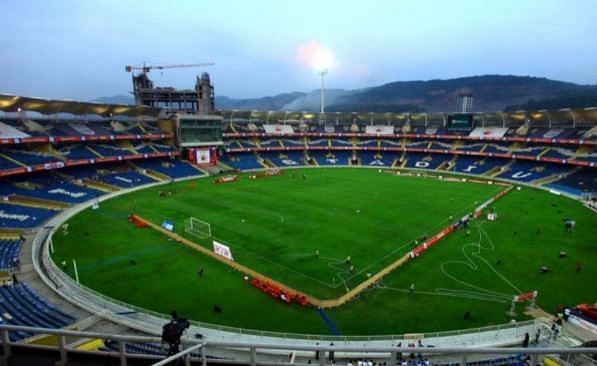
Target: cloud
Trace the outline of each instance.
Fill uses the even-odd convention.
[[[332,68],[335,64],[335,58],[333,52],[329,49],[325,47],[315,40],[310,40],[310,41],[299,45],[296,49],[296,62],[303,67],[318,70],[322,70]]]

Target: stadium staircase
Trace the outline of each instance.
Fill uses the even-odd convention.
[[[434,169],[437,171],[444,171],[448,169],[445,169],[449,166],[453,159],[451,160],[446,160],[439,164],[437,168]]]
[[[257,162],[265,168],[267,169],[272,168],[277,168],[277,167],[273,162],[268,159],[263,158],[259,157],[260,156],[256,154],[257,156]]]
[[[84,178],[82,181],[84,185],[85,186],[105,192],[114,192],[120,190],[120,188],[110,184],[103,182],[87,178]]]
[[[408,160],[408,158],[406,158],[406,152],[403,152],[400,159],[402,160],[402,164],[398,167],[401,168],[405,168],[407,164]]]
[[[203,175],[209,175],[209,173],[208,171],[203,169],[200,167],[190,163],[191,162],[187,163],[193,168],[195,169]]]
[[[449,171],[453,170],[456,165],[456,163],[458,159],[458,155],[454,155],[452,159],[448,161],[444,162],[447,164],[441,169],[445,171]]]
[[[140,168],[140,167],[131,162],[130,161],[130,166],[134,169],[141,174],[158,181],[167,181],[171,180],[171,178],[165,174],[156,171],[151,169]]]
[[[154,152],[159,153],[160,151],[152,144],[148,144],[147,146]]]
[[[220,161],[219,160],[215,166],[223,170],[235,170],[232,167]]]
[[[488,144],[484,144],[480,150],[479,152],[482,153],[485,151],[488,146]]]
[[[31,197],[16,195],[10,197],[7,203],[17,204],[17,205],[29,207],[40,208],[52,210],[61,210],[70,207],[70,204],[63,202]]]
[[[20,240],[24,232],[23,230],[13,229],[0,229],[0,240]]]
[[[11,157],[4,154],[0,153],[0,157],[9,161],[15,164],[23,167],[27,167],[27,165]]]
[[[548,147],[542,151],[542,152],[537,155],[537,158],[541,158],[542,157],[552,149],[549,147]]]
[[[587,155],[592,153],[593,149],[591,146],[580,146],[571,157],[569,160],[575,159],[579,156]]]
[[[398,157],[396,157],[393,161],[390,167],[393,168],[397,167],[397,165],[399,162],[400,158]]]
[[[508,152],[514,154],[515,154],[517,150],[519,150],[525,148],[525,144],[522,142],[514,142],[509,148]]]
[[[97,156],[98,157],[102,158],[103,156],[98,152],[89,146],[86,145],[85,147],[84,145],[85,149],[86,149]]]
[[[506,164],[502,166],[499,165],[493,168],[482,174],[483,176],[496,177],[496,176],[504,173],[507,172],[514,163],[513,159]]]

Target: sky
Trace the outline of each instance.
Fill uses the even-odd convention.
[[[352,89],[378,85],[393,81],[440,79],[487,74],[529,75],[584,84],[597,84],[597,0],[410,0],[329,1],[221,0],[168,1],[134,0],[0,0],[0,93],[60,99],[90,100],[97,97],[128,94],[132,89],[131,74],[125,72],[125,65],[156,64],[187,64],[213,62],[214,66],[151,71],[150,76],[155,85],[190,89],[194,87],[196,74],[209,71],[217,95],[239,98],[258,97],[293,91],[310,91],[320,87],[319,69],[327,68],[326,87]]]

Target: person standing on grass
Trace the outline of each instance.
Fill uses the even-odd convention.
[[[203,275],[204,270],[202,266],[198,266],[197,268],[197,272],[199,276],[200,277],[204,276]]]
[[[579,273],[581,269],[581,265],[580,261],[577,261],[576,264],[576,273]]]
[[[410,288],[410,292],[413,293],[414,291],[415,286],[414,283],[411,283]]]

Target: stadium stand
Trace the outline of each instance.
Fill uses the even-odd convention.
[[[580,196],[588,192],[597,192],[597,177],[593,171],[589,168],[568,175],[555,183],[550,183],[545,186],[575,195]]]
[[[0,269],[8,269],[13,267],[15,260],[18,256],[20,251],[21,244],[21,240],[0,239]]]
[[[73,184],[49,175],[44,176],[48,176],[47,181],[43,183],[39,183],[33,180],[21,181],[13,184],[6,182],[0,183],[0,195],[4,196],[15,195],[72,203],[79,203],[87,201],[101,195],[103,192],[93,189]],[[25,187],[24,183],[29,183]]]
[[[190,164],[172,159],[167,160],[161,159],[154,159],[150,160],[140,160],[135,163],[141,168],[153,170],[166,175],[172,178],[180,178],[192,176],[197,176],[204,175],[200,171],[191,166]]]
[[[510,166],[508,170],[499,174],[498,177],[512,180],[528,182],[555,175],[563,174],[571,169],[563,165],[537,165],[536,163],[525,161],[517,161]]]
[[[258,162],[255,154],[251,153],[239,153],[237,154],[224,156],[221,160],[224,163],[234,168],[242,170],[260,169],[264,167]]]
[[[290,166],[297,166],[304,165],[304,156],[302,152],[298,152],[284,151],[285,152],[277,153],[273,152],[271,153],[261,154],[264,158],[269,160],[277,166],[279,167]]]
[[[116,186],[123,188],[129,188],[141,185],[156,182],[149,177],[135,171],[130,170],[128,171],[124,171],[107,174],[100,176],[101,181]]]
[[[2,314],[0,324],[22,325],[46,328],[61,328],[75,321],[74,317],[65,313],[41,297],[30,287],[26,284],[20,283],[12,286],[4,286],[0,287],[0,310]],[[31,335],[24,332],[10,332],[10,337],[12,341],[27,338]]]
[[[452,158],[448,155],[435,154],[437,155],[417,153],[408,153],[407,157],[407,162],[405,167],[411,168],[422,169],[435,169],[439,167],[443,163]]]
[[[12,204],[8,204],[0,202],[0,228],[32,228],[42,224],[46,220],[55,215],[58,211],[23,206]]]
[[[2,150],[2,154],[25,165],[30,165],[28,166],[61,161],[57,158],[49,155],[26,150],[22,150],[6,149],[7,150]]]

